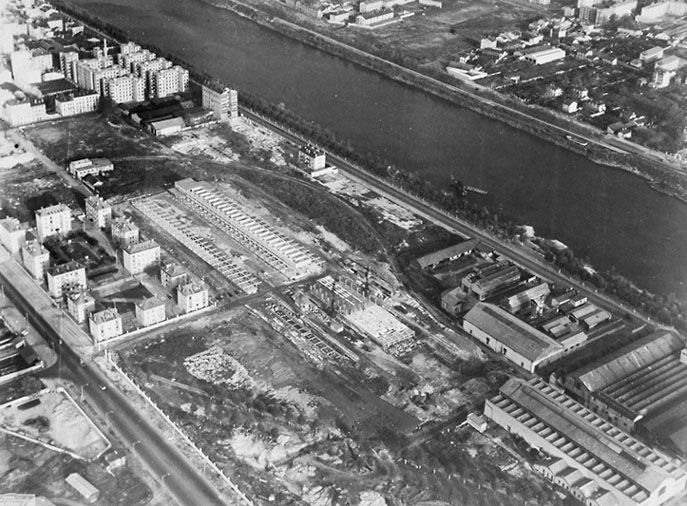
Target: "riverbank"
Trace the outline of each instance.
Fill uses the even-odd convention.
[[[354,47],[320,33],[275,16],[235,0],[197,0],[214,7],[224,9],[280,34],[372,71],[417,90],[423,91],[448,102],[501,122],[588,158],[593,162],[629,172],[645,179],[653,190],[678,199],[687,204],[687,184],[684,173],[679,173],[679,169],[648,158],[641,152],[628,152],[616,147],[601,139],[605,134],[587,125],[576,123],[561,125],[549,122],[566,120],[546,110],[534,110],[502,95],[486,90],[487,96],[448,83],[405,67]],[[568,134],[584,139],[588,145],[583,146],[568,139]],[[536,113],[545,117],[540,119]]]

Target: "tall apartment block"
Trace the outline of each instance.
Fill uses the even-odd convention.
[[[150,98],[163,98],[178,93],[188,91],[189,75],[189,71],[177,65],[164,69],[151,73],[150,88]]]
[[[35,215],[36,225],[38,237],[41,242],[47,237],[58,234],[65,234],[71,231],[71,211],[69,207],[63,204],[59,204],[53,206],[39,209]]]
[[[73,82],[76,82],[76,72],[75,68],[76,64],[79,60],[79,53],[75,51],[69,51],[67,52],[61,52],[59,56],[60,58],[60,69],[63,74],[65,78]]]
[[[108,79],[104,85],[104,94],[116,103],[137,102],[145,101],[145,79],[143,78],[130,75]]]
[[[220,121],[226,121],[231,119],[238,118],[238,91],[226,87],[222,91],[217,91],[203,84],[202,89],[202,107],[213,112],[214,119]]]

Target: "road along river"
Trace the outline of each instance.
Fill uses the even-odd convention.
[[[133,40],[151,43],[242,89],[279,103],[333,131],[340,138],[349,139],[357,150],[382,156],[404,170],[413,171],[441,185],[446,185],[452,175],[466,184],[489,191],[488,202],[493,209],[519,223],[533,225],[538,234],[556,238],[571,246],[579,256],[588,256],[597,268],[614,268],[644,288],[663,294],[672,292],[687,298],[687,207],[679,201],[651,189],[643,179],[621,170],[606,167],[508,126],[404,86],[264,28],[223,9],[219,9],[196,0],[66,0],[127,32]]]

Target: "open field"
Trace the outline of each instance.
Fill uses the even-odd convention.
[[[61,202],[74,207],[81,200],[82,196],[64,184],[63,180],[43,167],[41,163],[35,160],[27,163],[22,163],[9,168],[3,168],[0,172],[0,211],[0,215],[15,217],[21,221],[33,221],[35,210]]]

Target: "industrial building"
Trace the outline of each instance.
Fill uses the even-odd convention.
[[[565,376],[561,381],[565,388],[591,410],[627,431],[633,431],[639,425],[669,440],[683,453],[687,455],[687,425],[683,423],[687,416],[687,364],[680,358],[686,344],[681,337],[669,331],[658,330],[631,343]]]
[[[55,266],[47,270],[47,277],[48,289],[51,296],[55,298],[61,298],[67,288],[77,287],[83,289],[87,289],[87,281],[85,267],[74,260],[65,264]]]
[[[602,309],[591,303],[585,303],[571,310],[567,313],[571,321],[578,323],[587,330],[591,330],[600,324],[611,319],[611,314],[607,311]]]
[[[141,274],[146,268],[160,264],[161,253],[160,247],[154,240],[148,240],[127,246],[122,249],[123,253],[123,267],[131,274]]]
[[[566,353],[570,348],[525,323],[500,307],[485,303],[478,303],[463,317],[463,329],[473,337],[515,364],[530,372],[534,372],[540,366],[551,362]]]
[[[300,147],[298,153],[298,163],[312,171],[323,169],[326,165],[326,153],[313,145],[309,144]]]
[[[545,456],[534,464],[535,469],[557,485],[562,487],[587,506],[629,506],[633,505],[656,506],[684,493],[687,477],[679,461],[648,446],[614,426],[557,389],[537,378],[528,381],[512,377],[500,390],[500,394],[485,403],[485,415],[510,432],[522,438],[531,446],[540,450]]]
[[[77,491],[87,502],[92,503],[98,500],[99,495],[99,491],[89,482],[77,473],[72,473],[65,478],[65,481]]]
[[[357,290],[356,286],[352,281],[345,278],[335,279],[331,276],[327,276],[317,280],[311,287],[311,291],[322,303],[325,309],[335,311],[340,314],[346,315],[356,311],[363,310],[369,303],[365,296]]]
[[[180,284],[177,288],[177,305],[186,313],[188,313],[202,309],[209,305],[209,295],[207,287],[199,283],[189,282],[190,283]]]
[[[260,259],[292,279],[298,279],[319,273],[324,266],[323,260],[319,258],[291,239],[286,237],[264,221],[248,214],[230,199],[216,191],[212,186],[189,179],[184,179],[175,183],[175,188],[180,192],[181,196],[189,200],[203,212],[217,222],[222,229],[230,234],[233,239],[254,251]]]
[[[22,248],[22,263],[27,270],[36,280],[43,281],[45,273],[49,266],[50,260],[50,255],[40,242],[34,240],[26,243]]]
[[[471,254],[480,242],[478,239],[470,239],[465,241],[420,257],[416,260],[422,269],[432,269],[443,263],[455,260],[465,255]]]
[[[114,241],[122,248],[131,246],[139,241],[139,228],[129,220],[123,217],[116,217],[111,224],[111,234]]]
[[[385,309],[375,304],[369,304],[365,308],[357,310],[345,315],[345,320],[350,326],[363,335],[367,336],[377,343],[386,351],[390,351],[399,346],[410,342],[414,339],[415,335],[414,331],[401,322]]]
[[[479,268],[469,274],[462,279],[461,284],[465,293],[471,294],[479,300],[483,301],[500,290],[519,281],[521,277],[521,273],[518,267],[513,265],[508,262],[502,261]]]
[[[135,304],[135,314],[137,322],[143,327],[145,327],[165,321],[166,317],[165,305],[165,301],[157,298],[149,298]]]
[[[72,175],[81,180],[88,175],[94,175],[96,176],[110,172],[114,170],[114,166],[110,160],[105,158],[87,158],[83,159],[75,160],[69,163],[67,171]]]
[[[466,301],[466,297],[461,287],[456,287],[444,291],[441,295],[441,306],[449,315],[455,316],[463,310]]]
[[[115,308],[109,308],[102,311],[92,313],[89,318],[89,329],[94,342],[98,343],[118,336],[123,333],[122,322],[121,316]]]
[[[181,131],[186,126],[182,117],[174,117],[172,118],[168,118],[155,121],[150,121],[147,125],[153,135],[160,136],[172,135]]]
[[[501,307],[514,314],[525,308],[533,303],[539,306],[543,305],[550,292],[549,284],[545,282],[540,282],[532,286],[524,289],[514,294],[504,298],[500,303]]]
[[[26,240],[26,231],[27,227],[19,222],[16,218],[10,217],[0,220],[0,243],[11,253],[17,253],[20,251]]]
[[[109,226],[112,216],[112,209],[110,205],[105,203],[101,196],[90,196],[85,201],[85,210],[86,218],[100,228],[105,228]]]
[[[71,231],[72,220],[71,219],[71,211],[69,207],[63,204],[59,204],[50,207],[42,208],[36,211],[35,216],[38,239],[42,242],[48,237],[55,235],[66,234]]]
[[[527,61],[536,65],[540,65],[564,59],[566,55],[565,51],[563,49],[547,46],[543,47],[533,48],[524,54],[523,58]]]

